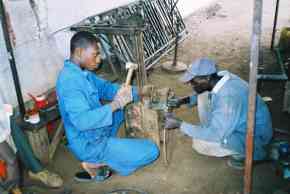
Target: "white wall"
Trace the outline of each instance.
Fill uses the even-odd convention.
[[[38,5],[33,11],[28,0],[17,1],[13,0],[8,0],[7,5],[7,9],[12,20],[12,25],[16,35],[15,57],[23,94],[25,100],[30,99],[27,95],[28,92],[36,95],[41,93],[54,86],[58,72],[61,69],[63,60],[68,57],[69,40],[73,33],[64,30],[59,30],[79,22],[87,17],[133,2],[135,0],[104,0],[100,1],[92,0],[34,0]],[[5,46],[2,31],[0,27],[0,97],[3,102],[8,103],[17,104],[10,68],[7,57]],[[180,0],[178,6],[183,17],[187,16],[201,7],[206,5],[213,0]],[[56,34],[52,32],[60,31]]]

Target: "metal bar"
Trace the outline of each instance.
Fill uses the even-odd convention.
[[[275,41],[276,29],[278,15],[279,9],[279,4],[280,0],[276,0],[276,6],[274,20],[272,35],[271,42],[271,50],[273,50]]]
[[[275,80],[286,81],[288,80],[288,76],[286,74],[282,73],[283,74],[259,74],[257,77],[258,80]]]
[[[125,61],[130,61],[130,60],[126,52],[125,53],[125,49],[123,48],[118,36],[118,35],[114,36],[113,36],[116,47],[117,45],[118,50],[124,58]]]
[[[83,25],[75,26],[71,27],[71,30],[79,31],[82,30],[93,30],[98,33],[101,34],[122,34],[124,35],[133,34],[136,32],[145,30],[144,29],[144,27],[129,25],[110,25],[112,24],[105,25],[95,24],[92,24],[88,25]]]
[[[165,165],[167,166],[168,164],[167,149],[167,129],[164,128],[163,131],[163,157]]]
[[[170,38],[166,36],[162,23],[162,17],[160,16],[160,12],[158,12],[156,8],[157,6],[150,2],[152,1],[149,1],[149,2],[149,8],[151,9],[151,13],[153,17],[152,19],[155,21],[155,25],[156,25],[158,29],[158,33],[160,37],[161,37],[163,41],[167,42],[169,39]]]
[[[162,2],[159,0],[157,0],[157,3],[159,7],[160,12],[161,12],[165,22],[166,28],[167,26],[166,31],[168,36],[169,35],[173,33],[171,26],[170,18],[168,17],[168,13],[165,8],[163,4],[162,6]]]
[[[101,35],[98,36],[98,37],[103,40],[103,41],[100,41],[100,44],[105,55],[108,61],[110,67],[115,77],[116,75],[117,77],[117,72],[112,62],[110,54],[108,53],[103,42],[104,41],[106,41],[107,41],[106,38],[105,38]]]
[[[125,49],[125,51],[129,57],[130,60],[128,61],[134,61],[134,57],[132,51],[131,53],[132,48],[131,50],[127,42],[126,41],[124,36],[120,36],[121,44],[122,44],[124,49]]]
[[[144,4],[145,7],[144,12],[147,13],[149,19],[148,21],[154,30],[154,33],[158,33],[160,36],[158,41],[162,43],[162,44],[166,43],[166,38],[165,40],[162,34],[161,35],[161,30],[160,30],[158,25],[156,21],[159,19],[155,18],[154,10],[150,9],[151,8],[150,6],[152,5],[148,5]]]
[[[250,59],[250,73],[249,90],[248,115],[246,143],[246,159],[245,163],[244,186],[244,194],[250,194],[252,186],[252,175],[253,153],[253,149],[254,143],[253,141],[255,121],[256,104],[257,88],[257,69],[259,61],[259,53],[261,34],[262,13],[263,7],[263,0],[255,0],[254,3],[253,28],[252,26],[251,52]]]
[[[135,37],[136,61],[138,65],[137,81],[137,85],[140,91],[144,87],[142,86],[146,85],[147,81],[146,71],[144,63],[144,55],[143,38],[143,32],[140,32],[136,33]]]
[[[9,35],[9,33],[7,23],[6,13],[4,5],[3,0],[0,0],[1,23],[6,46],[7,51],[8,55],[8,59],[10,64],[10,66],[12,73],[13,79],[17,97],[17,99],[19,107],[19,111],[22,118],[24,117],[25,113],[25,107],[22,94],[21,87],[17,70],[14,56],[13,49]]]
[[[178,50],[178,29],[177,24],[178,26],[178,21],[175,21],[176,32],[174,36],[175,40],[174,55],[173,63],[172,66],[176,66],[177,62]],[[173,11],[177,5],[178,1],[178,0],[174,3],[174,6],[173,4],[171,9],[172,19],[172,26],[174,22],[173,17]]]
[[[146,69],[147,70],[149,69],[159,61],[159,59],[168,53],[171,52],[171,51],[174,47],[172,45],[175,40],[175,39],[170,40],[166,45],[165,45],[159,49],[154,53],[155,54],[145,59]],[[181,32],[182,36],[180,37],[183,37],[179,39],[179,42],[182,42],[186,37],[186,31]],[[161,54],[157,57],[155,56],[159,53],[161,53]],[[183,35],[184,33],[185,35]],[[162,53],[160,52],[164,52]]]

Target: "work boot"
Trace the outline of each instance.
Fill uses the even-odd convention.
[[[61,177],[58,175],[47,170],[44,170],[37,173],[34,173],[30,171],[28,172],[29,176],[31,179],[40,181],[46,185],[46,186],[55,188],[57,187],[61,187],[63,185],[63,181]]]

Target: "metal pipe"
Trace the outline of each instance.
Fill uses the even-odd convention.
[[[158,0],[157,3],[159,7],[160,12],[161,12],[165,23],[166,31],[167,36],[170,36],[173,32],[171,26],[170,18],[168,17],[168,13],[164,6],[160,0]]]
[[[279,4],[280,0],[276,0],[276,6],[274,20],[272,35],[271,42],[271,50],[273,50],[275,41],[276,28],[278,15],[279,9]]]
[[[135,34],[135,49],[136,62],[138,65],[138,69],[136,77],[137,83],[137,84],[139,91],[140,91],[147,82],[147,80],[146,71],[144,63],[144,55],[143,38],[143,32],[139,32]]]
[[[163,34],[163,30],[161,28],[160,30],[159,22],[160,22],[157,16],[156,17],[156,13],[152,7],[152,5],[150,4],[147,5],[147,7],[145,3],[144,5],[146,9],[144,9],[145,14],[147,10],[147,12],[149,20],[149,22],[152,26],[155,32],[155,33],[159,35],[158,37],[158,41],[162,42],[161,43],[161,44],[165,44],[168,41]]]
[[[286,81],[288,80],[288,76],[284,73],[280,74],[259,74],[257,77],[258,80],[275,80]]]
[[[174,21],[176,22],[175,25],[176,29],[175,33],[176,32],[174,36],[175,40],[174,55],[173,63],[172,66],[176,66],[177,62],[178,50],[178,29],[177,24],[178,26],[178,21]],[[177,4],[179,0],[178,0],[172,5],[170,13],[172,18],[172,26],[174,26],[174,22],[173,11],[177,5]],[[173,1],[172,2],[173,4]]]
[[[251,52],[250,59],[250,73],[249,90],[248,115],[246,143],[246,159],[245,163],[244,186],[244,194],[250,194],[252,186],[252,173],[253,155],[254,141],[253,136],[254,138],[255,117],[256,107],[257,85],[257,69],[259,61],[259,53],[261,33],[262,14],[263,6],[263,0],[255,0],[254,3],[253,28],[252,26]]]
[[[165,32],[164,25],[162,22],[163,22],[161,15],[159,11],[158,12],[156,7],[157,7],[153,2],[149,1],[148,1],[150,5],[149,7],[151,10],[151,14],[152,12],[153,18],[151,19],[155,20],[155,25],[156,25],[158,29],[158,33],[161,38],[165,40],[166,43],[169,39],[169,38]]]
[[[155,55],[149,56],[151,57],[145,59],[146,69],[147,70],[149,69],[159,61],[159,59],[166,55],[167,53],[171,52],[172,48],[173,49],[172,45],[171,45],[174,40],[173,38],[170,42],[159,49],[153,54]],[[185,35],[180,36],[183,37],[178,40],[181,42],[184,40],[185,40],[186,36],[186,31],[182,31],[184,32],[181,32],[181,34],[185,34]],[[156,57],[157,54],[167,48],[167,47],[171,47],[169,48],[164,52],[159,55],[161,56]],[[149,61],[154,60],[151,62]]]
[[[19,111],[22,118],[24,117],[25,113],[25,107],[19,79],[18,73],[17,71],[16,64],[14,56],[13,49],[9,35],[9,33],[7,23],[6,13],[4,5],[3,0],[0,0],[1,23],[6,46],[8,57],[9,62],[12,73],[13,79],[17,97],[17,99],[19,107]]]

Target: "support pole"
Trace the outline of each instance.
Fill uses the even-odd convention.
[[[271,42],[271,50],[273,50],[275,41],[276,30],[277,22],[278,15],[279,9],[279,4],[280,0],[276,0],[276,6],[274,20],[272,35]]]
[[[7,51],[8,55],[8,59],[10,64],[11,69],[14,82],[14,84],[16,92],[19,108],[20,113],[22,118],[24,117],[25,113],[25,108],[22,94],[21,89],[20,83],[16,66],[15,57],[14,59],[13,49],[10,38],[8,28],[7,22],[6,13],[4,5],[3,0],[0,0],[0,11],[1,23],[6,46]]]
[[[254,134],[256,105],[257,83],[257,69],[259,61],[259,53],[261,33],[262,14],[263,0],[254,0],[254,11],[253,22],[251,42],[250,69],[249,93],[248,112],[247,132],[246,141],[246,159],[245,163],[244,186],[244,194],[250,194],[252,186],[252,170],[253,160],[254,138],[253,140]]]

